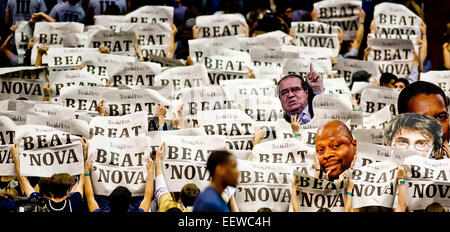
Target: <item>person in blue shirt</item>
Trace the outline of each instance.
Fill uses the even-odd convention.
[[[46,12],[47,8],[44,0],[8,0],[5,11],[5,25],[13,25],[17,23],[15,22],[22,21],[29,21],[34,13],[42,12]]]
[[[20,187],[27,197],[31,199],[32,198],[44,199],[46,208],[51,212],[75,212],[80,211],[84,192],[83,189],[84,179],[80,176],[78,177],[79,181],[74,181],[77,179],[66,173],[57,173],[52,175],[49,180],[49,185],[50,195],[46,197],[35,191],[27,178],[21,175],[18,144],[11,145],[11,155],[12,155]],[[83,150],[86,150],[85,147],[87,140],[82,138]]]
[[[226,151],[213,151],[208,158],[207,163],[207,169],[210,174],[212,178],[211,183],[207,188],[198,195],[194,203],[194,207],[193,212],[232,212],[224,200],[221,195],[228,186],[236,187],[238,183],[239,172],[237,168],[237,163],[236,159],[234,155]]]
[[[3,212],[17,212],[17,206],[16,201],[18,197],[18,194],[16,189],[9,187],[4,187],[0,192],[0,213]]]
[[[126,0],[110,0],[106,1],[100,0],[92,0],[89,2],[88,11],[93,11],[93,15],[102,15],[106,13],[107,9],[110,5],[115,5],[119,7],[120,11],[120,13],[124,13],[127,9],[127,7],[128,5]]]
[[[84,23],[85,19],[85,12],[81,5],[78,4],[80,0],[69,0],[66,2],[60,3],[53,7],[49,14],[49,16],[55,19],[59,22],[75,22]]]

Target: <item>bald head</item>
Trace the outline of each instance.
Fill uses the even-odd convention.
[[[344,136],[351,140],[353,139],[351,132],[346,125],[341,121],[337,120],[334,120],[330,121],[318,128],[316,136],[316,141],[319,137],[326,136],[334,135],[339,136]]]
[[[336,120],[332,120],[320,127],[317,132],[315,142],[316,151],[321,169],[326,173],[328,173],[328,177],[330,180],[339,178],[339,175],[349,168],[355,156],[357,148],[357,144],[348,128],[343,122]]]

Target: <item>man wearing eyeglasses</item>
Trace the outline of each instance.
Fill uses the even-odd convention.
[[[310,66],[310,72],[306,76],[306,81],[300,76],[291,74],[283,77],[278,83],[278,92],[281,104],[286,113],[285,116],[286,121],[291,122],[291,117],[295,115],[298,117],[300,115],[302,125],[308,123],[312,119],[313,115],[312,104],[312,100],[315,95],[320,94],[324,92],[323,79],[321,75],[313,70],[312,63]]]
[[[389,146],[391,146],[418,152],[424,157],[437,159],[440,154],[441,156],[442,138],[443,131],[439,122],[435,119],[429,116],[423,114],[407,113],[398,115],[390,121],[383,131],[385,143]]]

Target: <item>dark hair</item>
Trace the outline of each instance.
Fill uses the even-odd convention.
[[[233,13],[238,13],[240,7],[237,1],[235,0],[221,0],[218,5],[217,9],[218,11],[222,11],[226,14]]]
[[[207,161],[207,169],[212,177],[214,177],[216,167],[227,162],[232,154],[226,151],[222,150],[215,150],[217,151],[212,151]]]
[[[191,183],[184,185],[182,189],[181,188],[180,197],[181,201],[185,207],[193,205],[197,196],[199,195],[200,191],[200,190],[195,184]]]
[[[71,176],[67,173],[58,173],[60,174],[55,174],[50,177],[49,184],[49,188],[51,195],[57,198],[61,198],[67,195],[67,193],[70,189],[75,180],[74,177]]]
[[[179,213],[183,211],[177,207],[173,207],[171,208],[170,208],[165,212],[170,213]]]
[[[265,13],[262,19],[261,19],[256,22],[256,26],[254,29],[254,31],[258,31],[269,32],[273,31],[282,30],[282,25],[280,21],[274,13]]]
[[[407,79],[403,78],[399,78],[394,82],[396,83],[400,82],[404,83],[405,87],[409,85],[409,81]]]
[[[50,182],[51,178],[49,177],[40,177],[39,184],[39,192],[41,195],[42,196],[51,196],[50,187]]]
[[[330,212],[332,211],[328,208],[322,208],[322,207],[318,209],[317,212]]]
[[[312,21],[312,16],[310,12],[306,12],[308,13],[303,14],[300,19],[301,22],[307,22]]]
[[[425,212],[446,212],[444,207],[440,204],[436,202],[434,202],[432,203],[425,208]]]
[[[442,146],[442,136],[443,132],[441,124],[435,119],[429,116],[422,114],[408,113],[404,113],[398,115],[388,123],[383,132],[384,136],[385,143],[388,144],[392,142],[392,140],[399,130],[404,129],[408,129],[422,133],[426,137],[433,139],[433,147],[432,154],[439,152]]]
[[[367,71],[363,70],[359,70],[359,71],[354,72],[351,77],[351,83],[349,87],[350,91],[352,89],[354,82],[369,82],[369,80],[371,76]]]
[[[111,212],[127,212],[131,203],[132,195],[128,188],[121,186],[117,186],[109,196]]]
[[[383,86],[383,84],[389,84],[392,79],[396,80],[398,79],[397,76],[391,73],[382,73],[379,81],[380,82],[380,86]]]
[[[71,5],[75,5],[81,0],[67,0],[67,2]]]
[[[447,107],[449,105],[449,101],[444,92],[441,88],[434,84],[429,82],[423,81],[417,81],[415,82],[410,84],[403,89],[402,90],[399,95],[397,103],[398,111],[399,114],[409,112],[408,105],[409,102],[412,98],[421,94],[427,94],[425,95],[433,94],[437,94],[442,96]]]
[[[444,34],[444,43],[446,42],[450,44],[450,27],[446,26],[446,32]]]
[[[344,40],[343,42],[342,40],[341,47],[339,53],[340,54],[343,56],[350,51],[352,41],[348,40]]]
[[[368,206],[360,208],[360,212],[377,213],[382,213],[393,212],[392,208],[385,207],[381,206]]]
[[[120,8],[116,4],[113,4],[109,5],[106,9],[104,14],[107,15],[120,15],[121,11],[120,13]]]
[[[263,207],[259,209],[258,208],[257,212],[271,212],[273,211],[269,208],[267,207]]]

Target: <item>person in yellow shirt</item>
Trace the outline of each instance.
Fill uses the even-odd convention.
[[[158,204],[158,212],[166,212],[172,208],[179,208],[183,212],[192,212],[192,207],[196,198],[200,192],[200,190],[195,184],[191,183],[184,185],[177,200],[174,200],[174,198],[167,188],[163,174],[161,164],[161,160],[164,153],[164,143],[158,149],[156,153],[155,160],[155,176],[156,174],[155,183],[155,196],[157,200]]]

